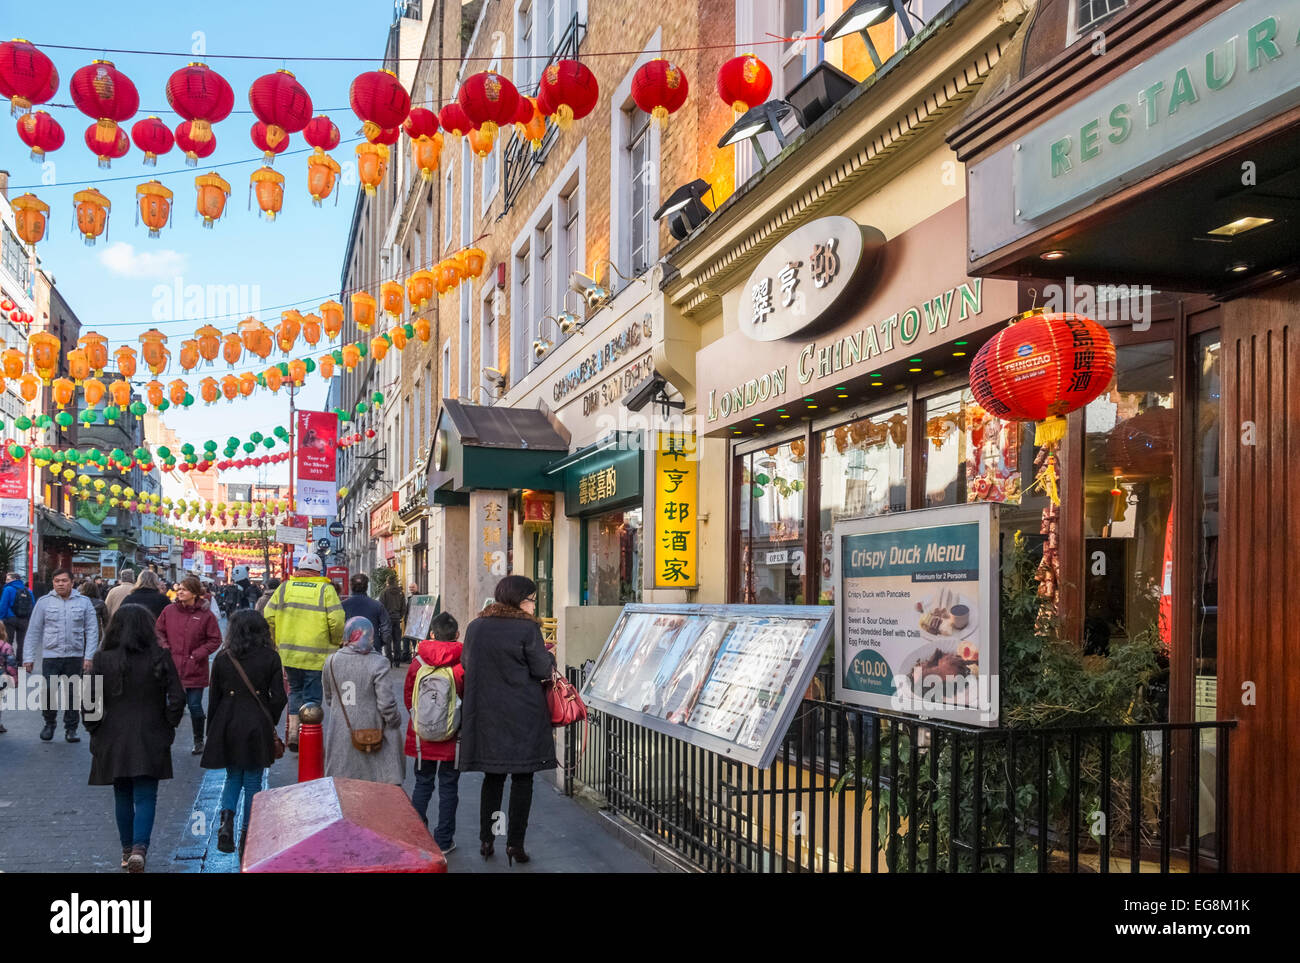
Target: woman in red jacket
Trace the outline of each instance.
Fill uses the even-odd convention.
[[[184,690],[191,717],[194,740],[192,755],[201,755],[204,748],[205,717],[203,707],[203,693],[209,682],[209,658],[220,646],[222,641],[218,621],[203,596],[202,584],[197,577],[189,575],[177,585],[175,601],[167,605],[157,619],[155,629],[159,644],[170,651]]]
[[[418,740],[410,717],[416,677],[423,666],[451,667],[458,699],[464,692],[464,672],[460,662],[462,645],[458,638],[458,624],[450,614],[444,612],[434,617],[430,626],[431,639],[421,641],[417,648],[417,657],[409,664],[404,687],[404,701],[408,714],[405,754],[415,759],[416,784],[412,796],[412,804],[427,827],[427,809],[432,797],[436,778],[439,798],[438,820],[433,835],[444,855],[455,849],[455,817],[458,804],[458,771],[455,767],[457,738],[437,742]]]

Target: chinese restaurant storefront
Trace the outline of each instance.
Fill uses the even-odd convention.
[[[1107,327],[1118,350],[1114,384],[1086,408],[1072,413],[1062,455],[1061,600],[1067,631],[1090,651],[1102,651],[1112,641],[1155,630],[1169,653],[1169,720],[1236,719],[1228,776],[1233,795],[1228,828],[1233,870],[1279,871],[1300,869],[1300,835],[1260,831],[1296,793],[1300,737],[1294,725],[1300,692],[1286,654],[1296,637],[1285,614],[1297,591],[1294,476],[1300,395],[1286,360],[1295,353],[1300,267],[1300,54],[1297,1],[1220,3],[1161,0],[1132,4],[1104,22],[1106,56],[1096,56],[1086,38],[1070,45],[1070,4],[1044,0],[1020,32],[1002,71],[948,139],[968,173],[969,272],[986,280],[1013,278],[1054,307],[1090,315]],[[1202,746],[1201,772],[1215,764],[1213,745]]]
[[[580,605],[615,606],[641,601],[643,574],[643,530],[645,522],[642,494],[643,461],[639,438],[632,437],[576,461],[565,469],[565,514],[580,523]]]

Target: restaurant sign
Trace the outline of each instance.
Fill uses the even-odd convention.
[[[1119,189],[1257,125],[1261,121],[1300,104],[1300,40],[1296,25],[1300,18],[1300,0],[1243,0],[1020,138],[1012,147],[1015,219],[1020,224],[1076,201],[1082,202]]]
[[[828,317],[836,305],[875,264],[885,241],[884,235],[874,227],[861,226],[848,217],[830,216],[811,221],[781,239],[762,259],[751,275],[741,299],[740,329],[747,337],[759,341],[772,341],[791,337]]]
[[[612,448],[598,452],[567,469],[565,473],[565,511],[568,516],[585,515],[610,509],[629,502],[640,500],[642,490],[641,475],[642,460],[640,447],[622,449]]]
[[[654,588],[695,588],[699,584],[698,567],[698,481],[699,467],[697,438],[693,432],[658,432],[654,462]]]

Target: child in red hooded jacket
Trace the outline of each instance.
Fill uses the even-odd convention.
[[[461,664],[462,644],[459,640],[458,623],[449,613],[444,612],[434,617],[430,626],[430,638],[420,642],[417,648],[417,656],[409,665],[404,686],[404,699],[408,714],[405,753],[415,760],[416,785],[412,797],[412,804],[427,826],[427,809],[432,797],[436,780],[439,800],[438,819],[433,835],[444,855],[455,849],[455,817],[458,804],[458,785],[459,773],[455,766],[457,738],[441,742],[418,740],[410,715],[417,674],[423,665],[452,667],[457,696],[462,697],[464,688],[464,672]]]

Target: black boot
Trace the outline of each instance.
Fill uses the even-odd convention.
[[[192,726],[194,738],[194,745],[192,751],[192,755],[202,755],[204,747],[205,718],[200,718],[196,720],[192,720]]]
[[[235,851],[234,828],[235,812],[230,810],[221,810],[220,815],[220,820],[217,843],[218,851],[225,853],[231,853]]]

